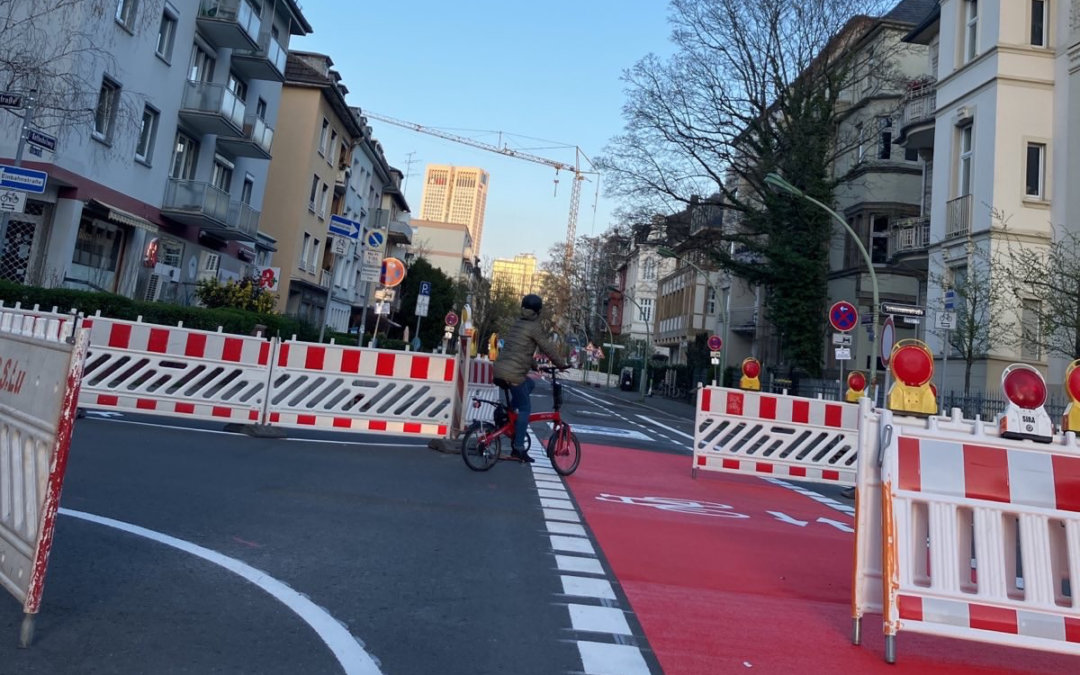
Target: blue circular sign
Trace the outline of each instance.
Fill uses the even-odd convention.
[[[833,304],[829,311],[829,321],[831,325],[836,331],[845,332],[849,331],[857,325],[859,321],[858,312],[851,303],[841,301]]]
[[[372,249],[377,249],[381,247],[383,242],[383,234],[378,231],[370,231],[367,236],[367,246]]]

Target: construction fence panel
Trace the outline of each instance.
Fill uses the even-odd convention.
[[[86,409],[134,412],[186,418],[252,424],[260,421],[265,402],[272,343],[262,337],[235,335],[175,326],[167,326],[95,316],[86,321],[90,326],[90,343],[79,404]]]
[[[32,632],[33,618],[40,606],[46,569],[66,466],[83,364],[88,342],[88,331],[81,327],[77,316],[5,308],[0,311],[0,584],[22,603],[25,614],[22,638],[25,647]]]
[[[454,356],[286,341],[280,344],[270,377],[266,421],[270,426],[384,433],[434,438],[447,436],[454,406],[456,365]]]
[[[494,423],[494,406],[485,404],[473,405],[474,399],[479,399],[495,403],[500,400],[500,389],[494,383],[493,362],[484,356],[470,360],[469,367],[469,375],[467,391],[467,399],[464,409],[465,425],[469,426],[476,422]]]
[[[849,486],[855,484],[858,452],[858,407],[854,404],[710,386],[699,389],[695,424],[693,469],[782,478]]]
[[[884,448],[881,474],[884,606],[887,661],[895,661],[895,636],[900,630],[1080,655],[1080,602],[1075,591],[1080,580],[1080,453],[1074,434],[1056,435],[1052,445],[1001,437],[993,423],[952,419],[899,417],[884,410],[880,423],[891,430]]]

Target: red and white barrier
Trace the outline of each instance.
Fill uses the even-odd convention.
[[[79,406],[90,409],[121,410],[190,418],[243,423],[259,423],[264,409],[273,344],[262,338],[112,319],[96,316],[86,321],[92,330]]]
[[[401,434],[422,437],[445,437],[450,425],[455,383],[455,360],[452,356],[286,341],[281,344],[272,366],[265,420],[271,426]]]
[[[716,387],[703,387],[698,394],[692,471],[695,475],[698,469],[847,485],[855,484],[858,441],[858,407],[852,404]]]
[[[469,367],[469,377],[467,389],[467,398],[464,411],[464,421],[466,426],[475,422],[494,422],[494,406],[482,404],[478,407],[473,404],[473,399],[478,398],[485,401],[498,402],[500,395],[500,389],[494,383],[494,363],[487,358],[482,356],[471,360]]]
[[[32,639],[34,618],[40,607],[47,564],[66,466],[89,331],[78,327],[77,316],[35,312],[36,316],[7,309],[0,320],[0,583],[22,603],[25,614],[19,643],[27,647]]]
[[[879,425],[883,430],[881,479],[883,591],[886,661],[895,661],[895,636],[901,630],[1080,655],[1080,603],[1074,590],[1080,574],[1080,449],[1073,434],[1054,437],[1054,445],[1001,437],[995,425],[958,419],[901,417],[882,410]]]

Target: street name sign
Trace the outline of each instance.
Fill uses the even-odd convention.
[[[0,107],[13,108],[23,108],[23,98],[21,94],[6,91],[4,92],[0,92]]]
[[[881,313],[891,315],[898,315],[908,317],[924,317],[926,313],[924,307],[915,305],[887,302],[881,302]]]
[[[53,136],[37,130],[31,129],[27,131],[26,141],[31,144],[50,151],[55,152],[57,145],[57,139]]]
[[[0,165],[0,188],[6,188],[20,190],[27,192],[39,194],[44,193],[48,174],[45,172],[26,168],[7,165]]]

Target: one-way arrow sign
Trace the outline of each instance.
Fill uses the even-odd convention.
[[[331,234],[333,234],[354,239],[358,239],[362,230],[361,224],[337,215],[332,215],[328,229]]]

